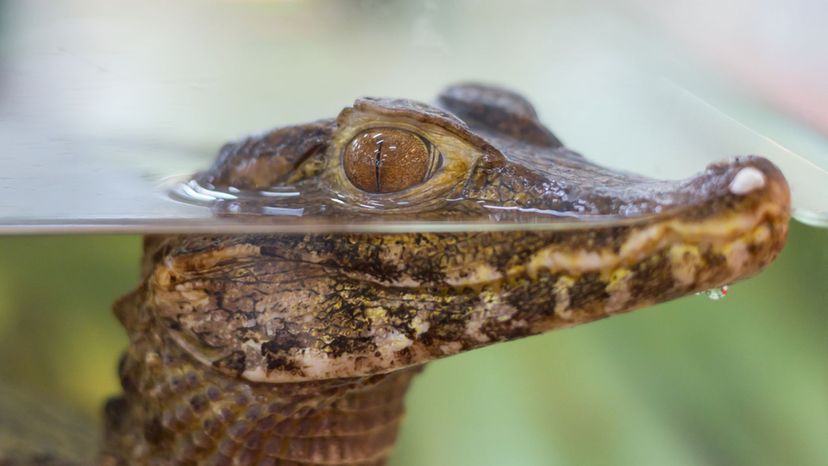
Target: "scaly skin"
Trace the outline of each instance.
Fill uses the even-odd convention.
[[[442,93],[435,107],[404,100],[361,99],[334,119],[280,129],[225,146],[211,169],[195,177],[198,184],[216,190],[292,189],[302,194],[292,204],[310,214],[342,218],[457,220],[494,219],[532,221],[551,215],[584,222],[564,228],[444,233],[153,236],[146,238],[142,285],[115,305],[131,343],[119,370],[125,394],[107,405],[107,432],[102,464],[229,464],[354,465],[385,464],[402,415],[402,397],[414,373],[427,361],[480,347],[595,320],[736,281],[757,272],[775,258],[786,240],[790,196],[783,175],[767,160],[749,156],[713,166],[695,178],[672,182],[657,181],[596,166],[565,147],[538,120],[530,104],[511,92],[483,86],[460,84]],[[386,127],[405,129],[429,141],[443,155],[439,169],[420,184],[396,193],[374,194],[356,189],[343,173],[343,148],[362,130]],[[216,207],[219,213],[260,211],[263,202],[250,199]]]

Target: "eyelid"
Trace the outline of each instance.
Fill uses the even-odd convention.
[[[336,204],[337,208],[359,212],[369,211],[373,214],[397,214],[426,211],[438,209],[459,195],[471,174],[472,168],[485,150],[471,141],[443,127],[428,124],[415,119],[401,118],[388,121],[369,114],[354,112],[347,115],[349,119],[339,121],[339,126],[332,136],[329,155],[326,159],[326,168],[321,177],[321,188]],[[364,132],[380,128],[391,128],[409,131],[431,144],[433,155],[428,175],[423,181],[401,191],[388,193],[376,193],[360,189],[348,178],[345,167],[344,151],[354,138]]]
[[[442,156],[433,143],[419,133],[405,129],[393,127],[375,127],[362,130],[352,137],[342,149],[341,162],[347,180],[355,187],[364,192],[381,195],[399,193],[427,182],[442,165]]]

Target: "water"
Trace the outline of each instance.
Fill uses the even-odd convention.
[[[729,291],[729,287],[726,285],[708,290],[701,292],[695,294],[699,296],[704,296],[711,300],[716,301],[721,300],[728,296]]]
[[[195,202],[180,202],[167,195],[169,177],[186,177],[207,167],[222,143],[261,129],[334,116],[360,95],[384,95],[429,101],[448,83],[472,79],[504,84],[523,93],[535,104],[543,121],[570,147],[601,164],[658,178],[680,179],[701,171],[706,164],[741,154],[762,154],[781,166],[791,184],[796,218],[815,225],[828,225],[828,143],[824,137],[765,105],[701,67],[679,59],[676,50],[653,47],[657,31],[642,27],[614,8],[541,2],[520,2],[505,13],[493,5],[460,1],[439,9],[436,3],[313,2],[233,5],[221,3],[144,4],[126,11],[111,5],[79,1],[44,9],[36,2],[7,2],[1,49],[5,65],[0,87],[0,137],[5,147],[0,162],[0,233],[154,232],[352,230],[379,231],[403,228],[425,230],[501,228],[503,211],[471,224],[417,219],[404,226],[368,218],[329,224],[310,215],[308,209],[269,207],[266,219],[238,221]],[[239,203],[226,202],[227,212],[244,208]],[[158,8],[171,12],[168,18],[158,19]],[[547,228],[567,228],[559,218]],[[195,189],[182,194],[199,200]],[[491,40],[495,29],[502,39]]]

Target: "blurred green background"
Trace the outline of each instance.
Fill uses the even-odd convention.
[[[408,415],[392,465],[570,465],[574,464],[767,465],[815,465],[828,463],[828,320],[828,232],[793,223],[788,246],[776,262],[756,278],[734,285],[725,301],[714,301],[695,296],[581,327],[487,348],[431,364],[415,382],[408,399]],[[111,302],[137,284],[141,238],[129,236],[80,236],[72,237],[0,237],[0,379],[37,395],[78,407],[97,419],[104,398],[118,391],[115,369],[118,356],[126,344],[125,335],[110,311]]]

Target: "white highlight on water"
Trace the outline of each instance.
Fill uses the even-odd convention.
[[[727,296],[729,290],[727,285],[725,285],[720,288],[715,288],[711,289],[701,292],[696,293],[696,295],[701,295],[705,296],[709,299],[717,301],[723,299]]]

